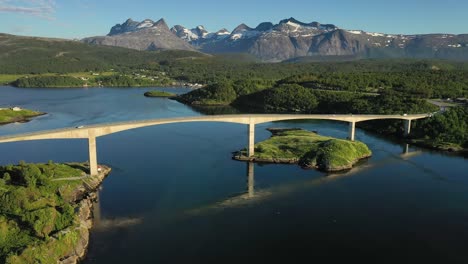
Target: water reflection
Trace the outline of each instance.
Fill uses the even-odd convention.
[[[102,188],[96,192],[96,197],[93,202],[94,229],[98,231],[105,231],[110,229],[121,228],[126,228],[134,226],[142,223],[144,218],[128,218],[130,217],[119,218],[107,219],[102,216],[101,212],[100,195]]]
[[[358,174],[366,170],[373,168],[376,164],[371,165],[363,162],[356,167],[350,170],[344,172],[336,173],[323,174],[323,176],[315,176],[311,179],[297,181],[266,188],[255,188],[255,162],[246,162],[246,183],[247,181],[246,191],[242,193],[217,202],[200,207],[191,209],[185,212],[189,215],[197,215],[211,212],[212,211],[223,210],[227,208],[240,207],[249,205],[253,203],[263,202],[267,199],[274,199],[289,195],[295,192],[314,187],[347,177]],[[270,164],[268,165],[261,165],[264,166],[279,166],[277,165]]]
[[[247,171],[248,195],[249,198],[253,198],[255,194],[255,190],[254,187],[255,183],[254,178],[254,163],[252,162],[247,162]]]
[[[407,159],[417,156],[421,155],[423,152],[418,150],[414,151],[410,151],[409,144],[405,144],[403,147],[403,151],[400,157],[406,160]]]

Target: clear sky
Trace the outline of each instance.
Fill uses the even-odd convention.
[[[282,19],[292,17],[304,22],[317,21],[321,23],[330,23],[345,29],[360,29],[373,32],[411,34],[422,33],[468,33],[468,0],[328,0],[238,0],[232,1],[216,0],[54,0],[0,0],[0,33],[67,38],[78,38],[107,34],[112,26],[129,18],[139,21],[149,18],[155,21],[163,17],[170,26],[178,24],[191,28],[201,24],[211,31],[216,31],[222,28],[231,30],[242,22],[254,28],[261,22],[269,21],[275,23]]]

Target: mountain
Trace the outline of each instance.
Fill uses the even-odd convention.
[[[137,22],[130,19],[121,25],[114,26],[107,37],[97,37],[85,39],[86,43],[121,46],[129,48],[152,50],[157,49],[184,49],[191,50],[196,49],[206,53],[248,53],[264,61],[281,61],[304,57],[321,58],[331,57],[335,59],[340,57],[348,59],[353,58],[430,58],[464,60],[468,60],[468,34],[457,35],[449,34],[404,35],[398,34],[373,33],[360,30],[350,30],[342,29],[332,24],[322,24],[318,22],[305,23],[291,17],[292,18],[282,20],[277,24],[266,22],[260,23],[257,27],[252,28],[242,23],[231,32],[225,29],[214,32],[209,32],[202,26],[190,29],[177,25],[169,29],[162,19],[155,23],[148,19],[141,22]]]
[[[82,40],[83,42],[97,45],[116,46],[140,50],[164,50],[168,49],[185,50],[189,50],[193,51],[196,49],[186,41],[178,37],[171,32],[163,18],[155,22],[149,19],[139,22],[129,19],[122,24],[118,24],[111,28],[110,33],[106,36],[102,36],[86,38]]]
[[[214,33],[210,33],[201,25],[196,27],[192,29],[188,29],[180,25],[177,25],[171,28],[171,32],[180,38],[186,41],[192,45],[196,47],[204,46],[207,42],[208,43],[216,42],[223,39],[227,37],[231,34],[227,29],[223,28]]]

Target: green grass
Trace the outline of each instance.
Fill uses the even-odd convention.
[[[172,93],[162,91],[154,90],[153,91],[149,91],[144,93],[144,96],[149,97],[172,97],[177,95]]]
[[[330,137],[321,136],[313,132],[302,130],[286,130],[274,132],[272,137],[255,145],[255,153],[254,158],[262,161],[287,160],[296,162],[305,167],[315,167],[322,170],[331,171],[346,169],[351,168],[354,163],[363,158],[371,156],[371,151],[363,142],[343,140]],[[242,154],[246,155],[245,150]]]
[[[27,76],[28,75],[22,74],[0,74],[0,85],[6,85],[11,83],[15,81],[20,78]]]
[[[23,109],[19,111],[14,111],[10,109],[1,109],[0,112],[0,124],[11,123],[11,122],[22,121],[26,120],[29,118],[34,117],[40,115],[44,114],[43,113],[35,111],[24,109]]]

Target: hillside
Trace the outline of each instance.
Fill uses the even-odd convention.
[[[61,39],[16,36],[7,34],[0,34],[0,73],[5,74],[21,74],[62,73],[92,71],[104,71],[112,69],[118,69],[135,66],[156,64],[161,61],[170,59],[191,58],[208,56],[198,52],[188,51],[138,51],[124,48],[104,46],[89,45],[81,42]]]

